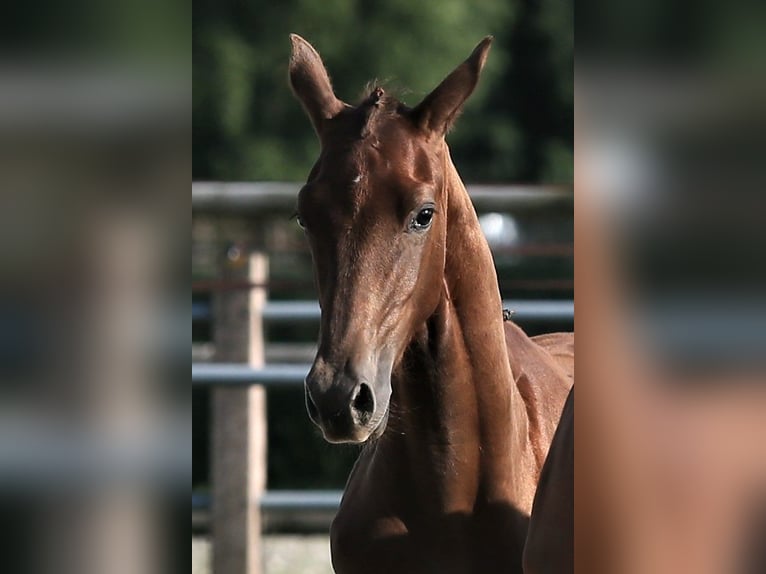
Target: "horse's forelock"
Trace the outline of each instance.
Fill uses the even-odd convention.
[[[363,115],[362,129],[361,133],[362,137],[366,137],[374,133],[377,126],[384,120],[404,112],[406,108],[403,103],[399,100],[394,91],[382,85],[379,81],[375,80],[368,83],[363,92],[363,97],[357,108]]]

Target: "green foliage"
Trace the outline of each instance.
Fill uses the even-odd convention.
[[[217,0],[197,0],[194,5],[194,110],[193,175],[194,179],[239,180],[304,180],[319,150],[310,126],[289,90],[286,78],[290,31],[303,35],[320,51],[333,79],[338,97],[354,103],[369,80],[377,78],[403,94],[402,99],[413,106],[470,53],[474,45],[488,33],[497,38],[481,83],[454,132],[449,137],[455,161],[467,181],[572,181],[572,91],[573,3],[550,0],[511,2],[496,0],[448,0],[420,2],[401,0],[374,3],[357,0],[285,0],[280,2]]]

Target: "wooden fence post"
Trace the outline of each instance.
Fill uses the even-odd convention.
[[[260,497],[265,489],[266,475],[266,413],[265,390],[262,386],[254,385],[244,388],[215,388],[212,392],[212,545],[214,574],[258,574],[262,571]],[[216,360],[220,362],[247,362],[255,368],[264,364],[264,339],[262,313],[266,300],[266,282],[268,275],[268,261],[265,255],[257,253],[235,256],[230,252],[222,274],[224,280],[249,280],[251,284],[262,285],[248,290],[226,290],[216,293],[213,304],[214,314],[213,338],[216,346]]]

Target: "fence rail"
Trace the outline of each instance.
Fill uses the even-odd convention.
[[[574,321],[574,303],[570,300],[504,300],[503,308],[513,311],[513,321],[521,323],[532,322],[561,323]],[[320,317],[320,307],[316,301],[270,301],[265,304],[261,316],[264,321],[273,322],[303,322],[318,321]],[[192,303],[192,320],[203,320],[210,319],[212,315],[210,305],[203,303]]]
[[[192,367],[192,384],[198,386],[240,386],[257,384],[269,387],[277,387],[301,385],[311,365],[277,364],[270,364],[255,368],[246,364],[226,363],[194,363]],[[513,317],[517,322],[554,322],[559,323],[574,322],[574,306],[572,301],[505,301],[504,307],[515,311]],[[262,311],[262,319],[272,321],[317,321],[320,313],[318,304],[311,302],[297,302],[274,302],[266,304]]]
[[[332,511],[338,508],[343,494],[342,490],[286,490],[268,490],[260,497],[259,504],[262,510],[276,512],[283,512],[299,510],[316,511]],[[204,510],[210,508],[211,498],[208,494],[192,494],[192,510]]]
[[[303,184],[283,182],[193,182],[192,187],[192,211],[215,213],[232,213],[237,214],[294,209],[298,192]],[[477,210],[532,209],[571,205],[573,198],[571,186],[565,185],[468,185],[467,190]]]
[[[257,384],[269,387],[280,387],[287,386],[294,387],[303,383],[304,378],[310,369],[310,365],[267,365],[257,368],[246,364],[224,363],[198,363],[192,365],[192,384],[198,386],[245,386]]]
[[[275,490],[263,492],[257,504],[263,519],[264,530],[297,530],[302,532],[321,530],[326,531],[338,509],[343,494],[343,490]],[[194,530],[204,530],[210,528],[210,511],[212,500],[210,494],[192,494],[192,526]]]

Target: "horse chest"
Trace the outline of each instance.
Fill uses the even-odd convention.
[[[473,571],[469,566],[471,562],[465,540],[439,530],[426,532],[421,528],[406,524],[397,516],[378,516],[359,514],[344,517],[333,525],[332,540],[332,559],[337,574],[378,573],[388,574],[392,572],[413,573],[464,573]]]
[[[464,527],[452,528],[436,524],[429,526],[422,524],[411,526],[405,524],[395,517],[385,517],[365,522],[361,519],[342,525],[332,536],[332,559],[337,574],[378,574],[404,573],[421,574],[432,573],[457,574],[521,572],[521,548],[514,544],[513,537],[510,533],[491,541],[480,536],[480,528],[473,529]]]
[[[526,522],[502,523],[498,516],[487,513],[479,515],[463,512],[436,514],[426,512],[413,500],[378,482],[379,491],[375,492],[374,480],[360,485],[358,474],[349,483],[345,497],[331,531],[333,565],[338,574],[378,573],[389,574],[393,572],[418,574],[433,573],[454,574],[508,572],[521,572],[521,547],[517,541],[523,539]]]

